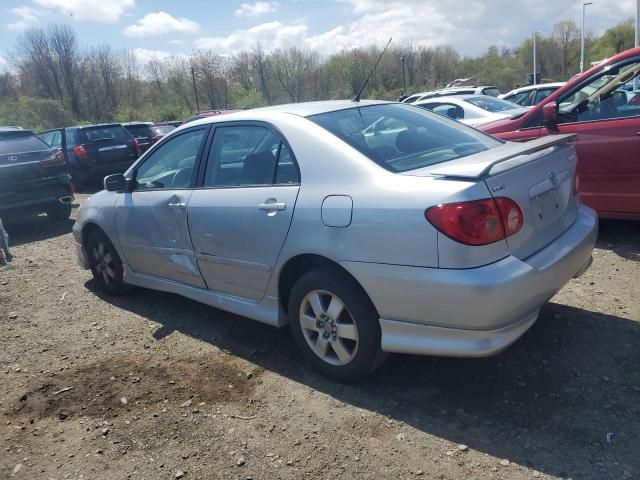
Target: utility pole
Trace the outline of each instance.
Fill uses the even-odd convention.
[[[536,47],[536,43],[537,31],[534,31],[533,34],[533,83],[532,81],[533,85],[537,85],[537,76]]]
[[[585,54],[584,50],[585,32],[585,11],[587,6],[593,4],[593,2],[583,2],[582,7],[582,16],[581,39],[581,45],[580,68],[581,74],[584,70],[584,58]]]
[[[192,65],[191,69],[191,73],[193,85],[193,88],[196,102],[197,112],[200,112],[199,102],[196,84],[195,75],[195,69]]]
[[[403,88],[403,95],[407,94],[406,93],[406,86],[405,67],[405,57],[403,54],[401,57],[402,68]],[[638,0],[639,1],[640,3],[640,0]]]

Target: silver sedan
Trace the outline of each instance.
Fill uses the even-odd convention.
[[[105,189],[84,202],[73,231],[81,266],[92,269],[96,285],[107,294],[121,294],[136,286],[171,292],[278,327],[288,325],[303,356],[322,373],[342,381],[357,381],[381,364],[387,352],[468,357],[495,354],[517,340],[535,321],[541,308],[567,281],[588,267],[597,232],[597,216],[579,201],[575,186],[576,155],[569,136],[546,137],[526,144],[505,143],[457,122],[413,106],[375,101],[331,101],[270,107],[199,120],[179,128],[154,145],[125,174],[106,177]]]

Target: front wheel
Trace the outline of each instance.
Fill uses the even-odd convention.
[[[87,252],[89,259],[89,264],[91,268],[95,282],[101,291],[110,295],[119,295],[125,293],[132,288],[123,282],[123,266],[120,258],[115,248],[106,235],[101,230],[95,230],[89,234],[87,242]]]
[[[376,369],[386,358],[380,347],[381,334],[377,312],[363,289],[350,277],[337,269],[329,268],[320,268],[304,275],[295,284],[291,292],[289,304],[289,323],[295,341],[309,363],[324,375],[343,382],[354,382],[360,380]]]

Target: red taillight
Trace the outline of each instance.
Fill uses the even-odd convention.
[[[154,135],[151,137],[151,141],[155,143],[156,142],[162,138],[162,135]]]
[[[574,180],[573,191],[573,195],[576,196],[579,194],[579,193],[580,182],[578,174],[576,173]]]
[[[73,148],[73,151],[75,155],[78,160],[84,160],[88,159],[88,153],[84,146],[82,145],[78,145]]]
[[[141,148],[140,144],[137,139],[134,139],[134,143],[136,154],[139,156],[141,153]]]
[[[464,244],[477,246],[490,244],[504,239],[509,236],[514,234],[521,229],[524,221],[522,211],[514,201],[505,197],[494,198],[440,205],[429,208],[425,213],[425,217],[441,232],[454,240]]]
[[[62,151],[58,151],[51,157],[43,161],[41,161],[41,164],[45,166],[57,166],[64,165],[65,161],[63,152]]]

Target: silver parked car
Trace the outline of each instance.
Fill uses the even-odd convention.
[[[92,270],[97,286],[106,293],[121,294],[133,285],[174,293],[278,327],[289,324],[294,339],[308,361],[321,372],[341,381],[356,381],[375,369],[389,352],[470,357],[495,354],[514,342],[535,322],[541,308],[567,281],[588,267],[597,232],[597,217],[575,194],[576,155],[569,136],[547,137],[525,144],[503,142],[443,116],[410,105],[373,101],[333,101],[276,106],[203,119],[181,126],[154,145],[126,173],[105,178],[105,189],[84,202],[73,231],[81,265]]]

